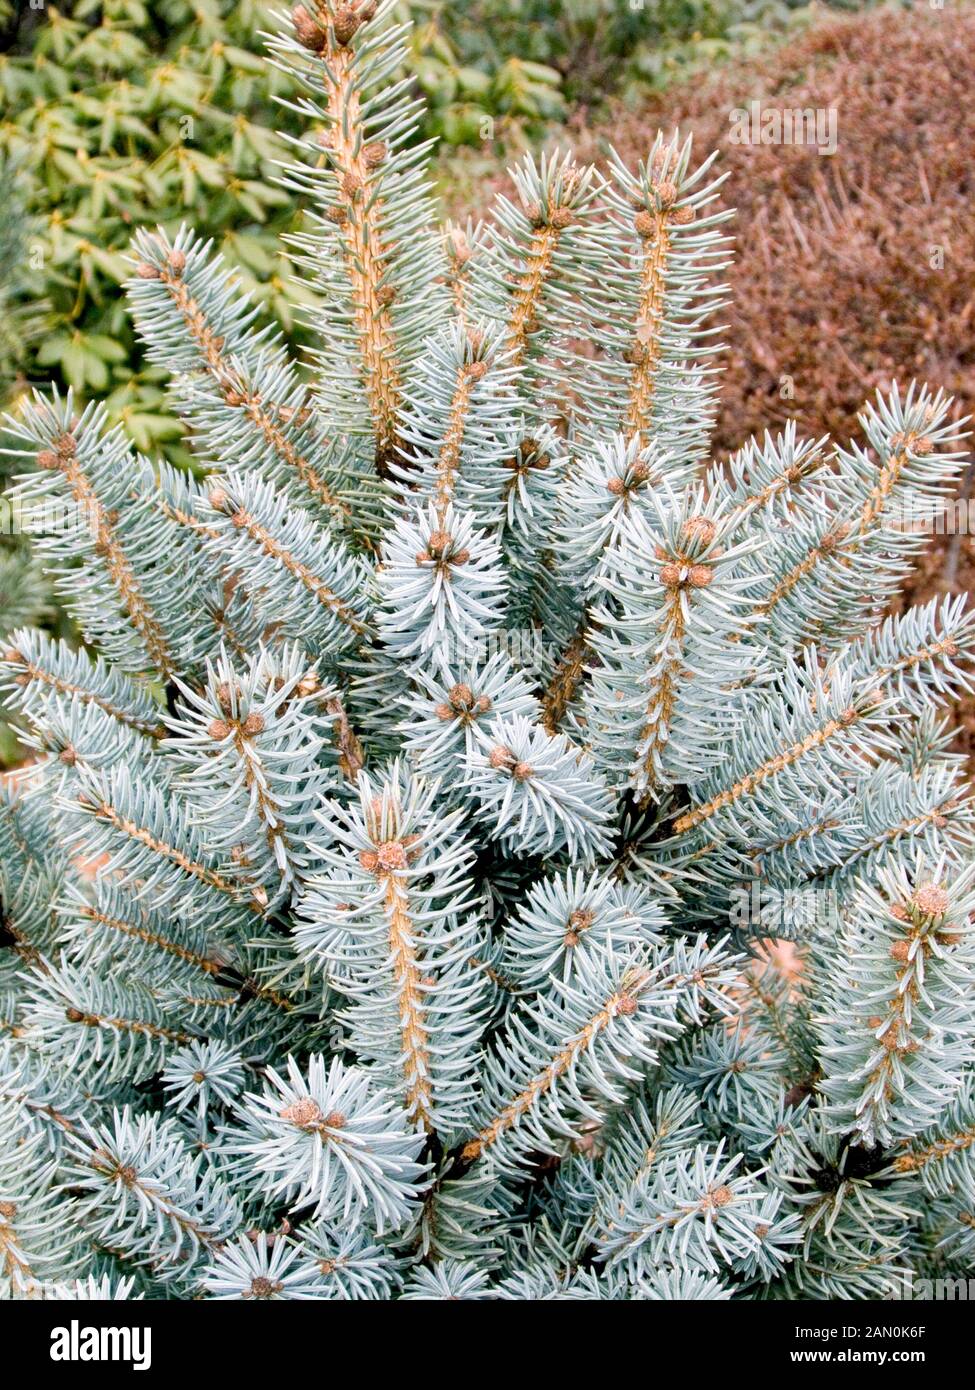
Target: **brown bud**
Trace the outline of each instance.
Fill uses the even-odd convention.
[[[819,548],[821,552],[829,553],[833,551],[839,543],[848,534],[850,527],[846,524],[842,524],[823,537],[820,543]]]
[[[909,956],[910,946],[909,942],[902,940],[895,941],[890,949],[890,956],[895,960],[902,962],[906,962]]]
[[[372,851],[361,851],[358,857],[360,866],[367,872],[375,873],[378,864],[378,857],[376,853]]]
[[[531,765],[526,762],[518,761],[512,770],[512,774],[515,779],[521,781],[527,780],[534,775],[534,771]]]
[[[913,895],[912,902],[918,912],[927,917],[935,917],[943,915],[948,909],[950,900],[947,892],[938,885],[930,884],[918,888]]]
[[[709,586],[713,579],[713,572],[710,567],[700,564],[692,566],[689,571],[688,580],[692,587],[697,588],[701,588]]]
[[[333,20],[333,27],[336,39],[340,46],[346,46],[354,36],[362,22],[354,10],[348,6],[343,6],[336,13]]]
[[[387,307],[393,303],[398,295],[395,286],[387,285],[379,288],[376,292],[376,300],[382,307]]]
[[[694,208],[686,204],[672,209],[670,215],[671,221],[677,225],[687,225],[694,221],[696,216]]]
[[[361,191],[363,185],[360,177],[354,171],[347,171],[342,177],[340,186],[343,195],[351,201],[355,199]]]
[[[924,436],[915,439],[909,450],[917,456],[928,456],[932,451],[934,446],[930,438]]]
[[[348,211],[344,206],[339,204],[329,208],[326,214],[327,219],[338,226],[345,225],[348,221]]]
[[[377,848],[377,866],[385,871],[401,870],[407,868],[407,856],[403,844],[398,841],[386,841]]]
[[[329,1113],[325,1118],[324,1123],[326,1127],[339,1130],[344,1128],[346,1124],[346,1118],[342,1112],[336,1110]]]
[[[73,435],[69,433],[64,433],[55,442],[55,448],[56,452],[61,459],[67,459],[73,457],[76,453],[77,444]]]
[[[215,488],[210,491],[208,499],[212,509],[223,512],[229,508],[229,498],[227,493],[221,488]]]
[[[488,370],[488,365],[485,361],[481,360],[468,364],[467,369],[467,374],[470,379],[476,381],[482,379]]]
[[[174,275],[178,277],[182,275],[186,265],[186,257],[184,252],[178,248],[174,248],[169,252],[168,259],[168,263]]]
[[[452,538],[450,534],[444,530],[438,530],[431,533],[428,543],[428,549],[431,556],[437,557],[441,556],[448,550],[452,543]]]
[[[37,454],[36,461],[39,468],[46,470],[51,470],[56,469],[59,465],[58,455],[50,450],[42,450]]]
[[[656,185],[654,190],[663,208],[669,208],[674,202],[677,196],[678,190],[672,182],[667,181],[663,181]]]
[[[668,588],[675,588],[681,583],[681,567],[673,562],[662,566],[659,577],[661,583]]]
[[[692,517],[683,526],[684,534],[690,539],[697,540],[706,545],[711,543],[715,537],[717,529],[713,521],[705,517]]]
[[[264,731],[265,727],[265,721],[262,715],[255,711],[249,714],[242,725],[242,729],[245,735],[252,736],[256,735]]]
[[[498,745],[493,748],[489,755],[489,763],[492,768],[497,769],[508,768],[514,761],[514,756],[510,749],[503,745]]]
[[[320,1124],[322,1120],[322,1113],[318,1104],[310,1097],[303,1097],[280,1111],[280,1117],[302,1129],[312,1128]]]
[[[383,141],[369,143],[363,148],[362,153],[363,162],[367,168],[375,168],[384,162],[388,154],[388,145]]]
[[[625,494],[626,488],[624,481],[618,477],[611,477],[606,484],[606,488],[609,493],[615,496],[620,496]]]
[[[550,225],[554,228],[561,230],[569,226],[573,220],[573,213],[568,207],[561,207],[554,210],[549,219]]]
[[[451,705],[458,709],[463,708],[470,708],[473,702],[473,693],[470,686],[464,683],[457,683],[451,689],[448,695]]]
[[[136,274],[138,278],[149,280],[160,278],[160,271],[154,266],[148,263],[142,262],[136,268]]]
[[[314,52],[321,52],[327,44],[327,35],[320,27],[304,6],[296,5],[292,11],[292,19],[296,38],[304,47]]]
[[[78,757],[76,750],[68,744],[61,752],[59,756],[61,762],[68,766],[72,766],[76,764]]]
[[[215,741],[221,741],[227,737],[229,733],[229,726],[224,720],[215,719],[208,724],[207,731],[209,737]]]
[[[539,203],[533,202],[525,205],[525,214],[531,224],[536,227],[540,227],[544,225],[545,218],[543,211]]]
[[[637,1001],[631,994],[624,994],[620,999],[618,1012],[626,1016],[631,1015],[636,1012],[638,1005]]]
[[[634,221],[634,226],[639,236],[645,239],[652,239],[657,234],[657,219],[645,208],[636,214]]]

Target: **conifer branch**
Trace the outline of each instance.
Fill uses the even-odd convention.
[[[139,280],[156,282],[164,288],[198,351],[202,367],[212,378],[227,406],[243,414],[288,472],[293,471],[313,500],[327,509],[347,518],[350,514],[350,506],[331,491],[310,460],[302,455],[284,426],[284,421],[294,419],[298,425],[304,424],[311,414],[307,407],[281,407],[265,400],[260,391],[251,384],[243,368],[232,365],[225,355],[226,337],[215,330],[198,300],[191,293],[186,280],[187,252],[179,245],[168,247],[162,242],[156,255],[154,243],[146,236],[139,246],[152,257],[137,264],[136,275]],[[235,342],[232,351],[239,353],[243,344]]]

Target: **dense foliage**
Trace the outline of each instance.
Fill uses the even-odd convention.
[[[138,451],[101,406],[42,391],[11,420],[23,512],[42,519],[35,550],[85,639],[78,649],[25,626],[5,638],[0,688],[35,757],[0,797],[0,1260],[11,1297],[261,1299],[664,1299],[877,1297],[970,1263],[975,1182],[975,873],[971,798],[941,720],[969,679],[975,623],[960,601],[882,615],[964,460],[950,399],[917,384],[878,395],[850,446],[783,433],[747,443],[726,469],[712,465],[714,314],[730,246],[714,167],[677,136],[657,135],[635,168],[613,155],[606,176],[568,156],[521,161],[489,227],[436,226],[411,84],[396,82],[409,42],[390,5],[315,0],[280,18],[270,55],[293,73],[303,128],[282,181],[307,216],[290,248],[314,299],[315,374],[309,384],[211,245],[188,228],[137,231],[126,286],[130,313],[198,451],[195,474]],[[771,948],[785,938],[796,956],[786,969]]]

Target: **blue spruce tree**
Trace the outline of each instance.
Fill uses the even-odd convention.
[[[762,1299],[879,1297],[904,1275],[968,1267],[975,1200],[975,904],[972,803],[944,724],[975,647],[975,622],[956,600],[883,617],[931,518],[963,464],[950,400],[917,384],[878,396],[852,445],[766,435],[719,468],[708,455],[716,383],[712,321],[730,248],[714,170],[679,139],[657,136],[639,169],[580,167],[569,155],[521,163],[487,226],[438,228],[393,2],[308,0],[271,37],[271,61],[291,75],[306,128],[281,179],[307,212],[293,249],[321,304],[311,369],[296,364],[195,232],[142,229],[135,238],[128,305],[199,455],[194,475],[138,454],[101,408],[42,393],[8,425],[19,470],[17,505],[62,519],[37,537],[36,557],[82,639],[73,646],[13,621],[0,662],[0,692],[32,756],[0,798],[0,1274],[8,1297],[231,1299]],[[797,967],[781,971],[767,946],[791,940]]]

